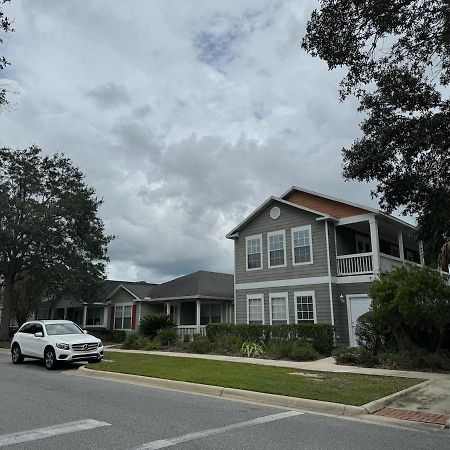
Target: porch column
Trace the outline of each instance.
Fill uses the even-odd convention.
[[[380,262],[379,247],[379,243],[378,226],[375,217],[374,217],[369,220],[370,232],[371,243],[373,259],[373,271],[374,275],[378,275],[380,272]]]
[[[104,329],[108,329],[108,325],[109,311],[110,306],[105,305],[104,307],[103,316],[103,326],[106,328]]]
[[[404,252],[403,239],[403,235],[401,231],[398,231],[398,237],[399,255],[400,259],[403,261],[405,260]]]
[[[86,326],[87,310],[87,305],[84,305],[83,309],[82,322],[82,327],[84,328]]]
[[[201,308],[201,304],[200,300],[196,300],[196,325],[197,333],[201,333],[200,332],[201,313],[200,315]]]
[[[166,307],[166,315],[170,315],[170,303],[168,302],[165,303]]]
[[[423,241],[419,241],[419,246],[420,264],[423,266],[425,266],[424,253],[423,245]]]
[[[67,320],[67,307],[64,307],[64,320]]]

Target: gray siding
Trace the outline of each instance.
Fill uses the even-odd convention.
[[[275,204],[282,210],[279,218],[275,220],[270,218],[269,213],[274,204],[272,203],[239,232],[239,237],[235,241],[235,283],[242,283],[296,278],[328,275],[325,227],[324,221],[316,221],[317,215],[278,203]],[[299,266],[293,266],[291,229],[300,226],[311,225],[313,259],[313,263]],[[286,239],[286,267],[268,268],[267,233],[285,229]],[[262,270],[246,271],[246,237],[262,233],[262,252],[263,266]]]
[[[349,284],[332,284],[334,314],[335,318],[336,335],[337,343],[347,345],[349,344],[349,330],[346,301],[342,304],[339,297],[342,293],[345,301],[347,295],[358,294],[368,294],[370,283],[353,283]]]
[[[247,295],[252,294],[263,294],[264,298],[264,318],[265,324],[270,324],[269,301],[269,294],[283,293],[287,291],[288,295],[289,323],[295,323],[295,313],[294,292],[301,291],[314,291],[315,295],[317,319],[317,323],[331,323],[331,319],[329,295],[329,289],[328,284],[320,284],[316,285],[301,286],[254,289],[236,290],[236,323],[247,323]]]

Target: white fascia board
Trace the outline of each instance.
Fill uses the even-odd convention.
[[[131,295],[137,300],[139,300],[139,297],[137,296],[124,286],[121,283],[107,298],[107,300],[111,299],[120,289],[123,289]]]
[[[313,210],[309,208],[293,203],[277,197],[271,196],[264,202],[238,225],[226,235],[226,238],[233,239],[239,236],[239,230],[251,220],[255,216],[263,209],[272,201],[275,201],[295,208],[304,211],[306,211],[324,218],[336,219],[333,217],[318,211]]]
[[[369,207],[352,202],[346,200],[331,196],[320,193],[297,186],[293,186],[280,197],[283,198],[295,190],[320,197],[330,200],[345,204],[361,209],[365,210],[369,212],[378,213],[382,211]]]

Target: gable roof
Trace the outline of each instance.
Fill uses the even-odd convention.
[[[108,286],[110,289],[106,297],[103,297],[103,300],[112,298],[121,288],[125,290],[132,295],[135,299],[139,299],[150,296],[153,290],[157,285],[153,283],[148,283],[142,281],[138,282],[118,281],[110,280],[105,280],[110,282]]]
[[[280,197],[291,202],[300,204],[304,206],[314,207],[325,214],[330,214],[340,219],[342,218],[371,213],[381,216],[389,220],[407,227],[411,229],[415,229],[414,226],[400,219],[385,213],[380,210],[324,194],[319,193],[297,186],[293,186]]]
[[[278,197],[271,196],[265,201],[239,224],[229,232],[226,236],[226,238],[232,239],[236,237],[235,234],[252,220],[266,207],[272,202],[277,202],[305,211],[309,212],[325,219],[328,218],[338,220],[337,218],[330,215],[310,208]]]
[[[230,274],[205,271],[201,270],[169,281],[159,285],[155,286],[151,294],[151,299],[178,298],[189,297],[227,299],[234,300],[234,276]]]

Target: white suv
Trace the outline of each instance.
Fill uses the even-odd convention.
[[[100,339],[90,335],[73,322],[65,320],[44,320],[40,321],[30,321],[25,323],[14,335],[11,344],[11,349],[12,363],[17,364],[22,363],[25,357],[33,358],[44,359],[46,368],[51,369],[55,368],[58,362],[91,361],[99,362],[103,357],[103,345]]]

